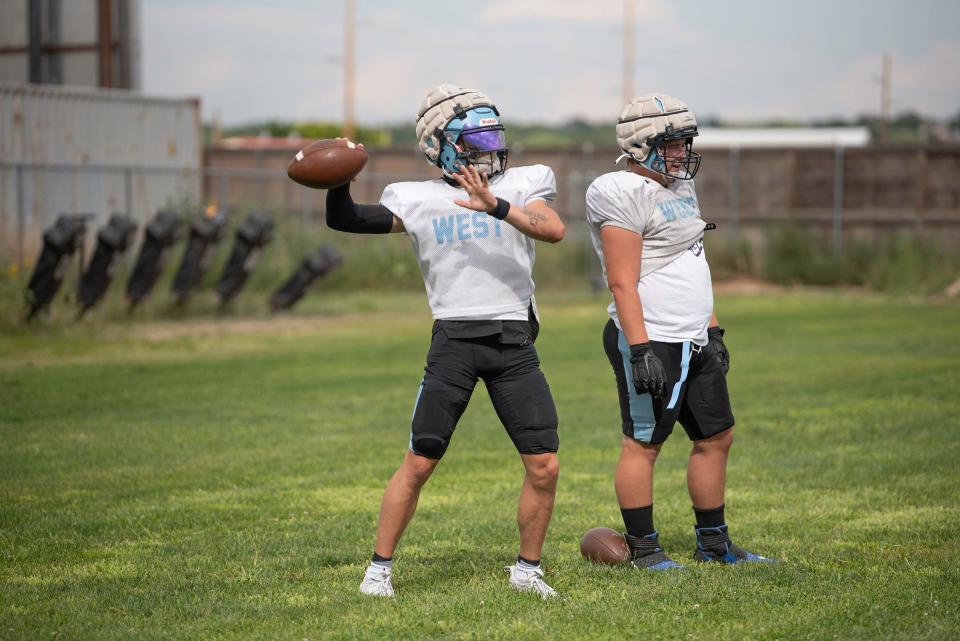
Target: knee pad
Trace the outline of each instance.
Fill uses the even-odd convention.
[[[448,441],[435,435],[425,434],[421,435],[416,435],[411,438],[411,444],[410,448],[415,454],[432,459],[440,459],[444,454],[448,444]]]
[[[559,445],[559,437],[556,424],[554,426],[523,430],[514,436],[514,442],[519,453],[524,454],[533,454],[554,453],[558,451]]]
[[[416,454],[433,459],[440,459],[448,447],[456,425],[470,398],[470,390],[466,391],[441,381],[432,380],[426,382],[418,399],[411,422],[411,436],[410,449]]]

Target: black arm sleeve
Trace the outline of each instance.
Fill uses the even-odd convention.
[[[349,183],[342,186],[328,190],[326,200],[326,222],[328,227],[340,231],[362,234],[376,234],[391,233],[394,215],[389,209],[381,205],[366,205],[354,203],[349,191]]]

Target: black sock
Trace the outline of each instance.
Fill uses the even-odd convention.
[[[724,509],[725,506],[722,503],[720,507],[708,509],[701,509],[694,506],[693,509],[696,516],[696,528],[714,528],[719,527],[725,524]]]
[[[628,534],[637,537],[642,537],[655,532],[653,521],[653,504],[643,507],[625,509],[621,508],[622,518]]]
[[[518,554],[517,559],[518,563],[522,563],[528,566],[533,567],[540,567],[540,559],[534,560],[529,560],[519,555]]]
[[[374,552],[372,558],[372,562],[383,563],[388,563],[392,561],[392,557],[384,557]]]

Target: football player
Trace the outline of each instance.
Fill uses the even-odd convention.
[[[660,546],[653,519],[653,472],[658,453],[678,420],[693,443],[687,467],[687,482],[696,522],[695,560],[728,563],[768,560],[732,543],[724,515],[725,476],[734,423],[726,382],[730,359],[714,309],[711,276],[702,241],[707,225],[701,217],[693,182],[702,158],[691,149],[698,132],[696,118],[683,102],[663,94],[636,97],[623,108],[615,131],[626,169],[599,176],[586,190],[587,216],[593,243],[614,301],[607,307],[610,318],[603,331],[603,343],[616,379],[622,422],[621,452],[615,475],[615,487],[634,567],[659,571],[680,567]]]
[[[416,508],[420,491],[442,458],[479,378],[484,380],[494,408],[521,457],[525,472],[517,514],[521,542],[516,563],[507,567],[510,587],[549,598],[557,594],[544,580],[539,558],[553,508],[558,471],[558,420],[552,396],[533,344],[539,329],[532,276],[535,239],[555,243],[563,238],[564,224],[549,204],[557,195],[553,170],[543,165],[507,168],[508,151],[498,109],[486,95],[474,90],[444,83],[429,92],[417,113],[416,130],[421,151],[441,172],[436,180],[394,183],[386,187],[377,206],[354,204],[347,184],[327,192],[327,225],[334,229],[354,233],[406,233],[410,238],[420,266],[434,322],[424,375],[415,398],[408,449],[404,460],[387,485],[381,505],[373,556],[360,586],[362,594],[392,597],[391,565],[395,549]]]

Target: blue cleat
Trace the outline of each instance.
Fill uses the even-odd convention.
[[[639,569],[654,571],[659,571],[684,568],[683,566],[670,558],[659,545],[658,534],[655,530],[653,533],[640,537],[635,537],[628,534],[623,534],[630,548],[632,565]]]
[[[697,541],[694,559],[699,562],[718,562],[728,564],[747,562],[776,563],[776,560],[749,552],[732,543],[728,534],[728,526],[725,524],[718,527],[706,528],[695,528]]]

